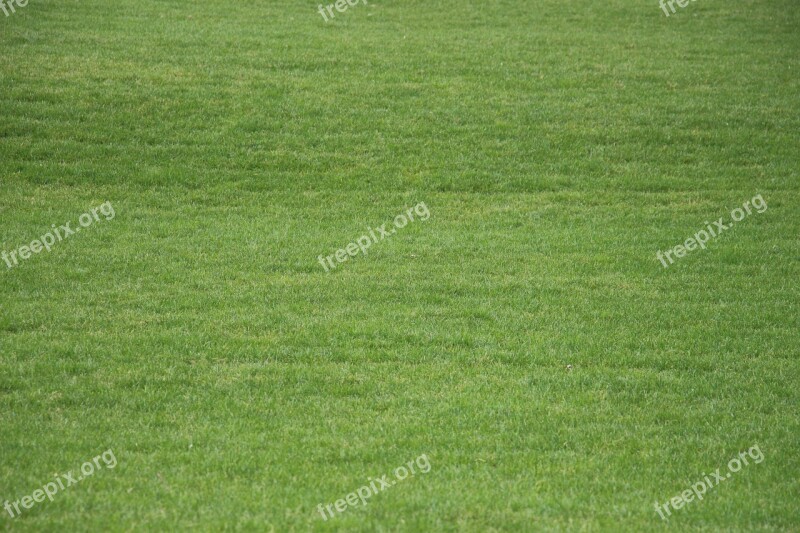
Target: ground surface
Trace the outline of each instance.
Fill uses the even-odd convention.
[[[667,18],[654,0],[491,2],[369,0],[325,22],[313,2],[239,1],[32,0],[7,18],[0,11],[0,251],[12,251],[107,201],[115,213],[11,268],[0,265],[0,502],[17,500],[109,448],[118,461],[13,518],[0,508],[0,528],[19,530],[473,531],[616,530],[798,531],[800,527],[800,361],[800,141],[800,10],[796,1],[696,1]],[[431,471],[417,474],[325,522],[316,510],[425,453]],[[750,465],[663,521],[653,509],[757,444],[764,460]],[[768,206],[665,269],[657,257],[760,193]],[[329,272],[318,261],[422,201],[431,213]]]

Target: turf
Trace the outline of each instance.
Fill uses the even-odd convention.
[[[697,0],[666,18],[655,0],[485,2],[368,0],[325,22],[313,2],[237,1],[32,0],[9,17],[0,14],[0,251],[14,250],[106,201],[116,213],[10,269],[0,262],[0,504],[18,499],[109,448],[119,461],[14,518],[0,508],[0,528],[21,531],[272,531],[797,531],[800,527],[800,361],[800,239],[800,10],[793,0]],[[769,206],[665,269],[655,257],[759,193]],[[654,509],[756,443],[765,457],[663,521]],[[430,459],[431,472],[417,475],[326,521],[316,511],[423,453]],[[431,214],[327,273],[317,261],[422,201]]]

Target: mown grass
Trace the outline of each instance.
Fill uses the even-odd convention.
[[[116,213],[10,270],[0,263],[0,502],[18,499],[110,447],[120,462],[13,519],[0,508],[0,527],[11,530],[483,531],[620,530],[796,531],[798,527],[799,278],[800,14],[794,1],[697,1],[666,19],[655,1],[438,2],[370,0],[325,23],[313,3],[66,0],[33,0],[10,17],[0,16],[0,252],[17,248],[107,200]],[[765,456],[663,523],[653,509],[757,442]],[[665,270],[655,257],[760,192],[769,206]],[[433,467],[325,523],[316,510],[425,452]],[[419,202],[426,202],[432,218],[410,225],[327,274],[317,261]]]

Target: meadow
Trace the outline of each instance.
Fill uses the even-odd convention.
[[[324,21],[317,1],[31,0],[0,20],[0,253],[15,251],[18,262],[0,262],[0,506],[17,501],[95,457],[93,475],[18,513],[0,508],[0,531],[800,531],[800,205],[800,7],[795,0],[696,0],[666,16],[656,0],[361,1]],[[666,267],[656,258],[759,194],[767,206]],[[763,455],[664,520],[655,509],[757,444]],[[327,519],[318,510],[425,454],[430,467]],[[422,202],[430,213],[327,270],[318,262]],[[19,250],[67,223],[80,230],[23,259]]]

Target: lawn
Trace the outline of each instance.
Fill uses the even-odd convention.
[[[498,0],[491,2],[361,0],[325,20],[314,1],[33,0],[0,17],[0,253],[0,297],[0,507],[0,531],[800,531],[800,7],[796,0],[694,0],[667,16],[656,0]],[[693,250],[689,241],[722,217],[731,227]],[[348,246],[382,225],[397,230],[352,253]],[[706,492],[685,493],[717,471],[725,481],[706,483]],[[373,491],[367,500],[347,501],[364,486]],[[51,499],[37,490],[63,482]],[[672,264],[656,256],[670,250]]]

